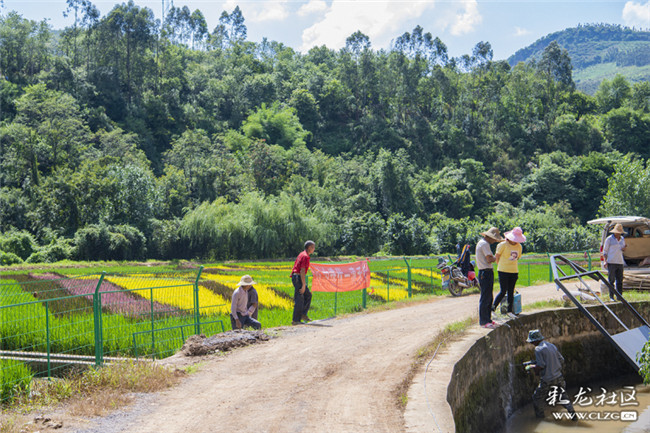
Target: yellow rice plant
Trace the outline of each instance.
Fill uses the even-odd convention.
[[[271,286],[263,284],[257,284],[254,286],[258,293],[260,303],[269,308],[278,308],[286,310],[293,310],[293,303],[291,300],[281,297],[273,290]],[[215,281],[224,285],[231,286],[235,289],[236,285],[240,280],[240,276],[236,275],[224,275],[204,273],[202,276],[203,278]]]
[[[408,297],[407,283],[401,280],[391,278],[390,283],[390,288],[387,289],[385,281],[380,280],[371,277],[371,281],[370,288],[367,289],[368,294],[378,296],[385,300],[389,300],[391,301],[404,299]]]
[[[151,299],[152,292],[155,301],[187,310],[191,310],[194,308],[193,295],[193,283],[188,282],[183,284],[180,280],[156,278],[146,278],[142,275],[138,275],[137,279],[127,277],[107,276],[105,279],[138,295],[146,299]],[[199,286],[198,295],[201,314],[211,315],[212,314],[230,314],[230,301],[214,293],[206,288]],[[154,290],[145,290],[150,288]]]
[[[289,273],[291,271],[292,265],[271,265],[243,263],[241,266],[234,264],[231,266],[224,265],[220,266],[212,266],[205,269],[231,272],[232,271],[250,270],[273,271],[280,271],[285,270]]]
[[[429,270],[425,269],[421,269],[415,268],[416,269],[412,269],[412,273],[415,274],[430,278],[431,277],[432,277],[439,280],[441,279],[441,275],[437,272],[433,272],[433,273]]]

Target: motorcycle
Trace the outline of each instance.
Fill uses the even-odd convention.
[[[463,290],[469,288],[479,286],[478,280],[475,275],[474,271],[469,271],[467,276],[464,275],[461,270],[447,259],[443,258],[438,258],[439,261],[437,267],[441,272],[442,288],[448,290],[454,296],[461,296]]]

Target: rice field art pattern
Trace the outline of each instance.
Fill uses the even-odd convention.
[[[294,290],[289,275],[291,263],[277,263],[220,264],[199,269],[166,269],[160,272],[124,272],[83,274],[77,271],[3,273],[0,277],[0,351],[4,353],[53,354],[73,356],[101,363],[105,357],[163,357],[175,353],[182,345],[187,336],[197,332],[209,335],[230,327],[230,299],[242,275],[249,274],[255,279],[259,300],[259,319],[265,328],[291,324]],[[371,286],[367,291],[367,306],[407,298],[408,294],[408,273],[406,269],[385,269],[371,271]],[[313,293],[311,319],[323,319],[339,314],[362,310],[362,292]],[[412,294],[431,293],[434,287],[427,284],[437,279],[430,269],[411,269]],[[47,374],[62,374],[71,366],[48,364]],[[3,363],[13,372],[18,371],[14,363]],[[33,375],[43,375],[43,370],[36,370]]]
[[[259,319],[265,328],[291,324],[294,290],[289,275],[291,263],[220,264],[199,269],[173,269],[169,267],[160,272],[124,272],[83,274],[78,271],[0,273],[0,355],[10,354],[9,358],[27,354],[34,357],[50,355],[73,357],[88,364],[100,364],[108,357],[144,357],[161,358],[175,353],[182,345],[186,337],[197,332],[209,335],[230,327],[230,299],[242,275],[249,274],[255,279],[259,300]],[[407,269],[383,268],[371,272],[371,285],[367,291],[367,306],[406,298],[409,294]],[[311,319],[323,319],[339,314],[361,310],[366,301],[361,292],[331,293],[314,293],[310,313]],[[32,376],[64,374],[73,365],[60,362],[43,364],[37,369],[20,369],[14,361],[0,364],[4,377],[16,379],[16,386],[5,385],[2,398],[8,398],[19,390],[25,390]],[[433,292],[436,278],[431,269],[413,269],[410,274],[413,294]]]

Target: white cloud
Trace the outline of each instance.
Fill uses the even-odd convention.
[[[644,4],[631,1],[625,3],[622,14],[623,19],[628,26],[646,28],[650,28],[650,0]]]
[[[434,6],[434,0],[406,1],[393,0],[375,1],[364,1],[332,0],[331,5],[322,19],[303,31],[301,51],[306,51],[315,46],[325,45],[333,49],[344,47],[346,38],[358,30],[369,36],[371,43],[375,44],[377,40],[393,37],[401,28],[402,24],[410,20],[421,16],[423,12]]]
[[[519,37],[527,35],[531,33],[529,30],[515,26],[515,31],[513,35],[516,37]]]
[[[463,10],[458,12],[455,17],[455,19],[451,26],[450,33],[455,36],[458,36],[472,32],[478,24],[482,23],[482,17],[478,9],[478,5],[477,0],[463,2]]]
[[[297,13],[300,16],[304,16],[316,13],[325,12],[328,8],[327,3],[323,0],[310,0],[309,2],[301,6]]]
[[[242,2],[238,0],[227,0],[224,7],[226,11],[232,11],[238,4],[242,12],[242,13],[246,22],[281,21],[289,17],[289,13],[288,8],[289,0],[268,0],[257,2]]]

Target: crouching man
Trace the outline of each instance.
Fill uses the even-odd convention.
[[[249,292],[255,283],[250,275],[244,275],[238,284],[238,288],[234,292],[232,296],[231,311],[231,321],[232,329],[241,329],[245,327],[251,327],[255,329],[261,329],[261,323],[252,317],[252,315],[258,305],[256,304],[248,306],[248,290]]]
[[[527,371],[531,369],[540,374],[540,382],[533,395],[533,404],[535,412],[537,418],[544,418],[544,405],[549,396],[549,391],[556,393],[558,397],[556,401],[564,406],[572,416],[572,420],[577,421],[574,409],[570,401],[566,392],[566,384],[562,374],[562,368],[564,364],[564,359],[555,345],[546,341],[539,330],[530,330],[527,341],[535,346],[535,363],[526,367]]]

